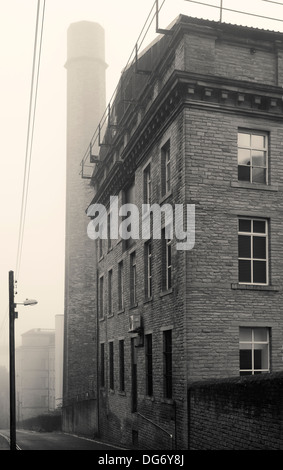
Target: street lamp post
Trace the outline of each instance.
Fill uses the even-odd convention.
[[[16,408],[15,395],[15,340],[14,325],[15,315],[14,292],[14,274],[12,270],[9,273],[9,360],[10,382],[10,450],[16,450],[16,421],[15,412]]]
[[[18,304],[14,302],[14,272],[9,270],[9,360],[10,382],[10,450],[16,450],[16,395],[15,372],[15,327],[14,323],[17,316],[17,312],[15,312],[15,306]],[[37,300],[31,300],[27,299],[20,305],[33,305],[37,304]]]

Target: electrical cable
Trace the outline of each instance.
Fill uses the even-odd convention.
[[[31,163],[32,147],[34,130],[36,106],[38,87],[41,54],[43,33],[45,6],[45,0],[43,1],[42,18],[41,25],[40,42],[38,56],[36,83],[35,92],[34,91],[34,86],[37,50],[40,7],[40,0],[38,0],[35,35],[33,59],[32,75],[30,97],[29,113],[27,134],[25,163],[24,176],[22,195],[21,212],[19,232],[18,246],[16,268],[16,278],[18,278],[21,261],[24,233],[28,193]],[[32,124],[30,123],[32,118]],[[34,107],[32,111],[32,106]]]
[[[269,3],[276,4],[282,6],[283,6],[283,4],[281,2],[277,2],[272,0],[261,0],[266,2]]]

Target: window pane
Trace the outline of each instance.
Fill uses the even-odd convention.
[[[239,257],[242,258],[250,258],[251,256],[251,236],[239,235],[238,242],[238,247]]]
[[[244,149],[238,149],[238,164],[241,165],[250,165],[251,163],[251,154],[250,150]]]
[[[254,166],[261,167],[265,167],[266,165],[266,152],[262,151],[258,151],[253,150],[252,153],[252,165]]]
[[[253,258],[260,259],[266,259],[266,238],[264,237],[253,236]]]
[[[168,268],[168,272],[167,287],[169,290],[172,286],[172,272],[171,268],[172,267]]]
[[[239,282],[246,282],[250,283],[251,281],[251,262],[249,261],[243,260],[239,260]]]
[[[246,166],[238,166],[238,180],[243,181],[250,181],[250,167]]]
[[[265,148],[265,146],[266,136],[262,135],[252,135],[251,138],[251,144],[252,148],[256,149],[260,149]]]
[[[260,350],[254,350],[254,369],[262,369],[262,351]]]
[[[239,147],[250,147],[250,134],[246,133],[239,133],[238,136],[238,143]]]
[[[251,220],[245,219],[240,219],[239,222],[239,231],[242,232],[251,232]]]
[[[266,233],[266,222],[264,221],[260,221],[254,220],[253,223],[253,232],[256,233]]]
[[[252,341],[252,328],[240,328],[239,334],[240,336],[240,342]]]
[[[268,369],[269,371],[269,367],[268,352],[269,346],[267,345],[262,345],[261,354],[261,358],[262,362],[261,365],[262,369]]]
[[[266,183],[266,170],[263,168],[257,168],[253,167],[252,170],[252,182],[257,183]]]
[[[266,283],[266,262],[264,261],[254,261],[253,264],[253,282],[256,283]]]
[[[171,246],[169,243],[167,246],[167,254],[168,258],[167,263],[168,261],[168,266],[171,266]]]
[[[266,342],[268,338],[267,337],[267,329],[265,328],[254,328],[254,341],[257,342]]]
[[[242,350],[241,348],[240,353],[240,369],[251,369],[252,367],[252,351],[250,350]]]

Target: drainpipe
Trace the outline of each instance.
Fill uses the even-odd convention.
[[[98,309],[98,269],[96,269],[96,334],[97,332],[96,336],[97,346],[96,344],[97,356],[96,375],[97,375],[96,379],[97,389],[97,428],[98,436],[100,436],[100,420],[99,399],[100,382],[99,365],[99,330]],[[96,251],[97,254],[97,248],[95,251]]]

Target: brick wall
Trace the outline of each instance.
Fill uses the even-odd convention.
[[[232,376],[239,372],[239,326],[262,326],[272,328],[272,371],[282,370],[282,358],[280,352],[282,345],[281,292],[282,240],[280,225],[281,215],[281,197],[279,187],[282,176],[282,164],[280,144],[283,137],[282,122],[278,120],[251,116],[238,115],[234,112],[222,114],[213,110],[207,111],[188,109],[186,113],[186,150],[187,200],[196,205],[196,242],[193,250],[186,253],[188,266],[187,312],[188,326],[188,357],[190,358],[188,376],[192,381],[202,378]],[[238,280],[238,216],[262,217],[269,220],[269,257],[270,285],[263,289],[247,286],[245,290],[239,289]],[[270,184],[267,188],[261,185],[257,188],[237,186],[237,133],[239,128],[267,130],[270,134]]]
[[[106,384],[100,390],[99,408],[100,412],[100,434],[106,438],[127,445],[132,445],[134,435],[138,436],[138,448],[171,448],[175,432],[175,424],[178,419],[178,446],[183,449],[186,424],[186,404],[183,400],[182,396],[186,381],[186,363],[178,358],[184,358],[184,318],[183,293],[185,288],[183,272],[184,268],[184,259],[173,243],[173,290],[162,296],[162,267],[164,263],[162,253],[161,240],[154,240],[152,249],[153,289],[152,298],[146,302],[144,286],[144,242],[140,226],[140,237],[131,248],[125,251],[122,241],[113,240],[111,251],[107,250],[107,239],[103,243],[103,256],[98,263],[98,276],[103,275],[106,282],[104,292],[104,316],[99,322],[99,342],[105,344]],[[167,129],[144,156],[143,163],[135,170],[135,202],[142,214],[144,178],[143,171],[150,161],[151,166],[152,188],[152,203],[180,203],[184,198],[184,178],[179,171],[183,153],[183,116],[181,115]],[[145,347],[136,347],[137,367],[138,412],[145,417],[132,415],[131,411],[132,377],[131,378],[132,362],[131,341],[138,335],[129,333],[129,316],[137,312],[143,316],[144,334],[152,334],[153,354],[153,396],[147,397],[145,387]],[[163,388],[163,330],[172,329],[173,355],[173,400],[165,400]],[[163,200],[161,193],[161,149],[169,139],[171,144],[172,192]],[[130,271],[130,253],[136,251],[137,271],[137,304],[133,307],[130,302],[131,294]],[[119,391],[119,343],[120,338],[125,340],[125,391]],[[124,273],[124,307],[121,312],[118,307],[118,263],[123,259]],[[108,315],[107,281],[109,268],[113,270],[113,313]],[[114,340],[114,390],[109,390],[109,343]],[[120,202],[122,203],[122,192],[120,192]]]
[[[109,151],[103,150],[103,158],[94,173],[95,200],[102,203],[109,202],[109,195],[119,194],[120,204],[127,184],[135,179],[135,201],[141,214],[144,182],[143,169],[151,162],[152,204],[196,204],[196,243],[192,252],[177,251],[175,239],[172,246],[172,290],[162,293],[162,272],[164,261],[160,240],[154,240],[152,252],[153,270],[153,296],[145,302],[144,281],[144,241],[141,237],[128,249],[122,240],[115,241],[109,251],[105,240],[103,254],[95,264],[95,242],[89,239],[89,251],[80,259],[85,247],[77,251],[76,260],[79,273],[73,280],[72,292],[83,297],[82,303],[71,303],[70,330],[73,334],[69,347],[70,357],[69,379],[73,394],[77,385],[85,387],[90,377],[98,387],[99,430],[102,437],[123,445],[141,448],[169,448],[168,435],[173,434],[175,448],[184,449],[187,445],[187,381],[239,375],[239,327],[269,327],[272,336],[271,365],[273,372],[282,369],[281,274],[282,270],[281,203],[282,160],[281,153],[283,135],[281,90],[276,87],[281,56],[273,47],[273,38],[268,45],[259,39],[256,53],[250,47],[256,40],[254,31],[250,43],[240,35],[220,34],[218,27],[208,25],[188,26],[186,34],[174,34],[168,51],[158,69],[158,77],[153,75],[141,93],[139,105],[130,107],[121,120],[123,124],[115,136]],[[242,289],[238,284],[238,216],[268,217],[270,230],[269,249],[271,284],[262,288],[246,287]],[[237,176],[237,132],[241,127],[266,131],[270,134],[269,185],[252,186],[239,184]],[[145,347],[135,347],[137,373],[137,411],[132,409],[133,383],[133,342],[138,340],[136,333],[129,332],[129,317],[138,312],[143,318],[144,334],[152,334],[153,358],[153,395],[148,397],[145,388]],[[163,336],[167,328],[172,330],[173,387],[172,399],[164,399]],[[169,138],[171,149],[171,192],[163,198],[161,192],[161,150]],[[135,249],[137,262],[137,304],[131,306],[130,255]],[[102,387],[94,365],[101,366],[101,356],[96,357],[95,343],[105,344],[105,383]],[[119,390],[119,340],[125,343],[125,390]],[[122,310],[118,307],[118,264],[122,259],[124,267],[124,306]],[[104,313],[97,312],[96,273],[98,278],[104,276]],[[113,272],[113,312],[109,313],[107,307],[108,295],[107,291],[108,273],[111,268]],[[109,342],[113,342],[114,362],[114,387],[109,381]],[[87,268],[89,285],[84,285],[81,278]],[[88,338],[81,354],[85,331]],[[80,238],[75,234],[74,250]],[[98,331],[96,336],[95,323],[98,317]],[[263,60],[269,67],[260,68]]]
[[[258,375],[245,378],[237,378],[192,384],[188,390],[188,404],[189,412],[188,416],[189,430],[188,449],[193,450],[283,450],[283,418],[282,411],[283,399],[282,394],[283,372],[275,374]]]

